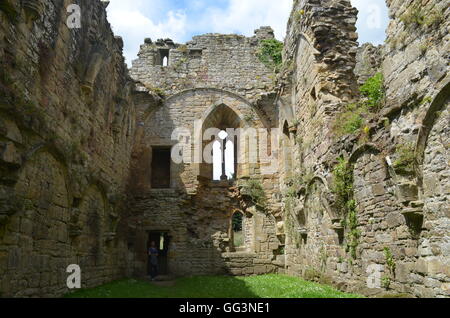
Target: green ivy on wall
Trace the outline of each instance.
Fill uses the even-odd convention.
[[[357,215],[356,202],[353,197],[353,173],[349,162],[342,158],[338,158],[338,163],[333,170],[333,178],[332,191],[336,197],[336,204],[337,206],[345,217],[343,221],[343,226],[347,229],[346,238],[346,250],[353,259],[357,259],[356,250],[359,243],[359,239],[361,234],[357,227],[358,227],[358,220]]]
[[[258,52],[258,57],[262,63],[263,63],[268,67],[272,69],[276,72],[280,71],[283,62],[282,55],[283,47],[284,47],[283,43],[275,39],[267,39],[261,41],[261,45]]]

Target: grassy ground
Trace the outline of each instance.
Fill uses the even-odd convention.
[[[234,245],[235,247],[239,247],[244,245],[244,241],[243,232],[241,231],[239,232],[235,232],[234,235]]]
[[[80,290],[65,296],[71,298],[358,298],[362,296],[347,294],[338,291],[331,287],[305,281],[298,278],[281,275],[263,275],[265,276],[241,277],[191,277],[178,279],[173,286],[159,286],[150,282],[130,279],[111,283],[95,288],[87,290]]]

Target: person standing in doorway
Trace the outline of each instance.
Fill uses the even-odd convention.
[[[156,248],[156,244],[153,240],[152,242],[148,252],[149,256],[150,268],[150,272],[151,280],[154,281],[158,274],[158,249]]]

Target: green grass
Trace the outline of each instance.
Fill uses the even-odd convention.
[[[208,276],[202,277],[191,277],[181,278],[177,280],[174,286],[158,286],[146,281],[130,279],[113,282],[96,288],[76,291],[76,292],[66,295],[67,298],[358,298],[363,297],[358,295],[342,293],[331,287],[310,282],[305,281],[298,278],[281,275],[262,275],[264,276],[240,277],[212,277]]]
[[[244,245],[244,239],[243,232],[241,231],[234,233],[234,246],[236,247],[240,247]]]

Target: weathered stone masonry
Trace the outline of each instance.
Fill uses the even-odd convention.
[[[0,140],[0,296],[57,296],[66,292],[67,265],[78,264],[83,268],[83,286],[93,286],[127,275],[127,264],[122,256],[127,248],[123,240],[116,239],[122,209],[134,135],[135,109],[131,99],[134,83],[128,76],[122,53],[123,40],[114,36],[106,19],[105,2],[95,1],[9,1],[3,1],[0,13],[0,59],[1,63]],[[77,2],[83,9],[82,29],[70,29],[66,26],[67,6]]]
[[[274,90],[274,74],[258,59],[257,54],[261,40],[274,38],[271,28],[262,28],[255,31],[255,36],[250,38],[234,35],[209,34],[195,37],[187,44],[177,44],[167,39],[154,42],[148,38],[141,47],[138,60],[133,62],[132,76],[143,84],[142,90],[168,95],[157,109],[143,110],[138,129],[139,138],[136,142],[132,181],[134,198],[131,207],[136,234],[136,252],[138,256],[135,266],[137,273],[145,274],[147,261],[146,250],[148,242],[145,238],[148,231],[165,231],[169,233],[170,241],[168,264],[170,272],[177,275],[230,273],[238,275],[274,272],[280,265],[276,255],[282,244],[276,234],[276,214],[281,222],[281,211],[276,199],[277,176],[261,175],[259,164],[238,164],[237,175],[242,178],[257,178],[264,185],[269,202],[267,215],[255,209],[242,206],[243,202],[235,198],[236,182],[213,182],[211,165],[204,163],[171,164],[171,189],[152,189],[150,165],[153,147],[174,146],[178,140],[172,140],[172,133],[178,128],[185,128],[195,137],[196,121],[202,133],[209,128],[271,128],[276,126],[276,114],[267,101],[274,98],[275,94],[267,94]],[[237,212],[245,213],[247,220],[247,243],[243,252],[230,253],[233,249],[231,242],[230,227],[232,215]],[[164,57],[168,58],[168,65],[163,65]],[[249,154],[242,151],[239,155],[244,157]]]
[[[375,48],[368,43],[358,47],[355,24],[357,13],[348,0],[295,0],[283,51],[283,66],[279,74],[260,61],[257,54],[263,40],[273,39],[273,32],[268,26],[256,30],[254,36],[203,34],[182,45],[169,39],[153,41],[146,38],[129,74],[122,55],[123,39],[114,36],[106,17],[107,0],[54,0],[20,1],[4,0],[0,12],[0,296],[60,296],[66,292],[67,265],[80,264],[83,288],[125,277],[147,275],[146,249],[152,234],[164,233],[168,273],[175,275],[284,273],[335,285],[340,289],[373,296],[398,294],[419,297],[448,297],[450,289],[449,126],[449,8],[445,0],[388,0],[390,22],[386,44]],[[163,162],[160,155],[173,147],[172,132],[182,127],[195,137],[210,128],[280,128],[278,147],[268,146],[268,150],[278,151],[278,172],[268,175],[263,162],[237,164],[236,180],[212,181],[212,164]],[[380,109],[367,116],[363,127],[354,134],[336,135],[336,119],[347,105],[363,100],[357,87],[377,73],[383,73],[385,96]],[[350,216],[335,190],[339,166],[345,172],[352,190],[346,204],[354,207]],[[240,248],[233,245],[232,217],[236,213],[243,213],[244,243]],[[82,8],[82,28],[68,29],[66,7],[74,2]],[[413,160],[406,173],[395,167],[404,144]],[[257,186],[263,206],[254,202],[244,190],[249,183]],[[244,142],[236,152],[244,160],[253,152]]]
[[[443,1],[387,1],[391,20],[386,44],[377,48],[367,45],[356,48],[354,29],[355,12],[351,9],[349,1],[297,1],[291,17],[284,57],[294,65],[281,76],[286,81],[279,101],[293,101],[291,110],[286,111],[284,116],[293,129],[295,172],[304,184],[298,186],[294,209],[289,197],[285,197],[286,239],[286,269],[288,273],[332,283],[345,290],[356,291],[371,295],[394,293],[412,295],[418,297],[449,297],[449,208],[448,105],[449,89],[448,66],[448,22],[449,8]],[[338,90],[352,88],[355,82],[361,84],[377,72],[383,72],[386,98],[383,109],[366,124],[369,136],[351,135],[340,138],[334,137],[333,118],[342,106],[357,99],[358,91],[353,89],[346,95]],[[353,198],[356,202],[357,225],[353,231],[343,222],[347,217],[336,203],[332,188],[335,181],[332,172],[339,157],[346,159],[353,174]],[[408,145],[414,160],[414,172],[406,175],[392,166],[399,156],[396,149],[401,145]],[[354,260],[347,248],[352,233],[359,235]],[[308,70],[315,70],[319,75],[315,81]],[[333,35],[332,40],[323,41],[323,34]],[[297,72],[300,67],[308,69]],[[380,284],[372,284],[378,279]]]

